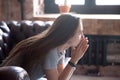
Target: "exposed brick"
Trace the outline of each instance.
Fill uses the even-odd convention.
[[[0,0],[1,2],[0,1],[1,5],[0,7],[1,11],[0,12],[2,12],[0,16],[1,16],[0,19],[3,20],[7,21],[8,20],[20,20],[21,16],[20,13],[21,15],[20,6],[20,2],[19,4],[18,0]]]
[[[21,6],[19,1],[17,0],[0,0],[0,20],[6,20],[4,21],[11,20],[21,20]],[[24,14],[25,19],[29,19],[33,17],[33,0],[25,0],[24,6],[25,6],[24,10],[25,9],[24,13],[25,11],[25,16]],[[5,17],[2,17],[3,16]]]
[[[0,22],[1,20],[2,16],[1,18],[2,12],[2,1],[0,0]]]
[[[32,19],[33,17],[33,0],[26,0],[25,3],[25,19]]]
[[[104,20],[94,19],[88,20],[90,19],[85,19],[84,21],[83,19],[84,33],[89,34],[96,34],[109,35],[120,35],[120,20],[106,20],[102,19]]]

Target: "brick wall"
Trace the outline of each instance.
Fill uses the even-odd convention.
[[[17,0],[0,0],[0,20],[6,20],[4,21],[11,20],[21,20],[21,7],[19,6],[21,6],[19,1]],[[24,16],[25,18],[26,19],[31,19],[33,16],[33,0],[25,0],[24,7],[25,5],[25,12],[24,10],[25,14]]]
[[[0,17],[1,15],[0,19],[3,20],[20,20],[21,14],[20,16],[21,12],[20,9],[20,5],[18,1],[19,0],[0,0],[1,6],[0,5],[1,10],[0,14],[1,13]]]
[[[105,35],[103,34],[108,35],[120,35],[120,20],[112,20],[108,19],[110,20],[100,19],[102,20],[98,19],[94,19],[88,20],[90,19],[85,19],[84,21],[83,19],[84,33],[89,34],[100,34]]]
[[[1,18],[2,11],[2,7],[1,9],[2,5],[2,1],[0,0],[0,21],[2,17]]]
[[[25,0],[25,19],[32,19],[33,17],[33,0]]]

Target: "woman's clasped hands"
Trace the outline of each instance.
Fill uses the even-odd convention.
[[[80,60],[78,59],[81,59],[87,50],[89,46],[88,42],[88,38],[83,36],[82,36],[79,43],[76,47],[72,48],[71,49],[71,61],[76,64],[78,64],[76,63]]]

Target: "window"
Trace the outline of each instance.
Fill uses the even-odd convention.
[[[71,8],[70,12],[73,12],[83,14],[120,14],[120,0],[67,0],[67,4],[71,4],[72,5]],[[58,6],[57,4],[64,4],[64,0],[44,0],[45,2],[45,13],[59,13]]]
[[[74,5],[84,5],[85,4],[85,0],[66,0],[67,4]],[[56,5],[57,4],[62,4],[60,5],[64,4],[65,0],[55,0]]]
[[[96,0],[96,5],[120,5],[120,0]]]
[[[43,0],[33,0],[33,14],[34,16],[39,15],[44,13],[44,4]]]

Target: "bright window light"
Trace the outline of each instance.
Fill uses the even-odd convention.
[[[84,5],[85,4],[85,0],[67,0],[67,4],[74,5]],[[55,0],[55,3],[61,5],[63,5],[65,0]]]
[[[40,15],[40,14],[44,14],[44,7],[43,0],[33,0],[33,16]]]
[[[96,5],[120,5],[120,0],[96,0]]]

